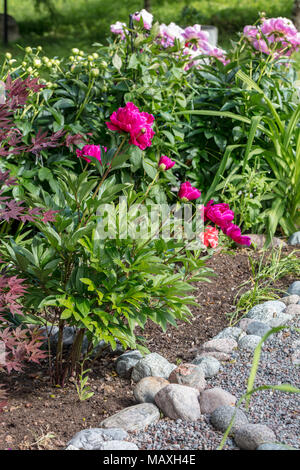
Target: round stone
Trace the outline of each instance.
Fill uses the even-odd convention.
[[[251,322],[255,321],[255,320],[248,318],[242,318],[239,323],[239,327],[245,332],[250,324]]]
[[[120,377],[129,378],[131,374],[133,368],[137,363],[143,357],[141,353],[137,350],[133,350],[135,351],[130,351],[126,352],[118,357],[115,364],[116,371]]]
[[[270,321],[285,309],[286,307],[284,303],[279,301],[268,301],[261,304],[259,304],[255,306],[248,312],[246,316],[257,321],[260,321],[264,323],[268,323]]]
[[[236,397],[219,387],[215,387],[213,388],[204,390],[200,395],[200,405],[201,413],[206,414],[210,414],[214,412],[218,407],[225,405],[234,406],[236,403]]]
[[[118,428],[112,429],[90,428],[91,429],[86,429],[79,432],[68,442],[67,446],[67,450],[71,450],[73,447],[77,449],[90,450],[101,450],[103,442],[107,441],[118,440],[123,440],[129,437],[128,433],[124,429]]]
[[[162,389],[156,394],[155,399],[157,406],[161,409],[165,416],[175,420],[180,419],[188,421],[197,421],[201,416],[199,403],[198,399],[199,395],[199,390],[179,384],[170,384]]]
[[[289,237],[288,242],[288,244],[291,245],[295,246],[296,245],[300,245],[300,231],[298,231],[294,233]]]
[[[207,351],[210,352],[214,351],[223,353],[228,354],[230,354],[237,346],[237,342],[232,338],[224,338],[220,339],[213,339],[204,343],[201,348],[203,353]]]
[[[291,304],[286,307],[285,314],[288,315],[292,316],[292,317],[296,315],[300,315],[300,305],[296,304]]]
[[[270,428],[265,425],[259,424],[247,424],[238,429],[234,437],[236,444],[240,449],[247,450],[254,450],[262,444],[269,443],[276,441],[276,437],[274,433]]]
[[[212,339],[216,339],[231,338],[237,341],[240,339],[241,335],[243,335],[243,331],[241,328],[237,327],[228,327],[223,330],[217,335]]]
[[[192,364],[194,364],[202,368],[205,378],[213,377],[213,376],[217,375],[220,369],[221,365],[219,361],[216,358],[208,356],[197,356],[192,362]]]
[[[299,302],[300,298],[300,296],[298,295],[291,295],[284,297],[280,299],[286,306],[293,304],[297,304]]]
[[[133,393],[138,403],[155,403],[155,395],[165,386],[169,385],[169,381],[161,377],[146,377],[138,382],[133,391]]]
[[[257,346],[261,340],[261,337],[256,335],[247,335],[241,339],[238,344],[238,348],[244,350],[250,351],[254,351]]]
[[[116,440],[114,441],[108,441],[103,443],[101,447],[101,450],[127,450],[139,450],[139,448],[133,443],[125,441]]]
[[[292,316],[288,315],[287,315],[284,313],[279,313],[276,318],[274,318],[268,322],[268,324],[271,328],[276,327],[283,325],[285,325],[288,321],[292,319]]]
[[[124,409],[115,414],[110,417],[104,420],[99,424],[104,428],[120,428],[126,431],[137,431],[142,430],[149,425],[158,421],[160,417],[160,413],[158,408],[154,404],[150,403],[143,403],[141,404],[135,405]]]
[[[265,336],[265,335],[271,328],[263,322],[262,322],[255,321],[251,322],[246,331],[247,335],[253,335],[261,337]]]
[[[147,354],[143,359],[139,360],[133,368],[131,377],[133,381],[138,382],[143,378],[149,376],[163,377],[163,378],[167,379],[172,371],[176,366],[160,355],[156,353]]]
[[[288,445],[287,445],[279,443],[265,443],[260,445],[255,449],[258,450],[298,450]]]
[[[170,383],[172,383],[184,385],[198,389],[200,392],[206,388],[206,384],[205,377],[203,369],[194,364],[184,363],[178,366],[177,368],[172,371],[168,379]]]
[[[291,295],[299,295],[300,297],[300,281],[294,281],[289,287],[287,291],[288,294]]]
[[[227,429],[234,415],[235,415],[233,423],[229,435],[233,436],[240,427],[248,423],[248,419],[244,412],[237,408],[232,406],[224,405],[217,408],[210,416],[210,421],[213,426],[218,430],[225,432]]]

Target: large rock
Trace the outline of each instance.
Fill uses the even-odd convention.
[[[119,428],[113,429],[89,428],[81,431],[76,434],[67,444],[67,450],[72,450],[72,446],[77,449],[90,450],[102,450],[102,444],[107,441],[119,440],[123,440],[129,437],[128,433],[122,429]]]
[[[289,287],[287,291],[288,294],[291,295],[299,295],[300,297],[300,281],[294,281]]]
[[[258,450],[272,450],[270,451],[279,450],[298,450],[288,445],[287,445],[279,443],[265,443],[260,445],[255,449]]]
[[[172,383],[184,385],[198,389],[200,392],[206,388],[206,384],[205,377],[203,369],[194,364],[184,363],[178,366],[177,368],[172,371],[170,375],[168,380]]]
[[[247,335],[255,335],[261,337],[263,337],[271,328],[263,322],[254,321],[250,323],[246,331]]]
[[[283,297],[279,300],[281,301],[287,306],[298,303],[300,299],[300,296],[298,295],[288,295],[290,296]]]
[[[215,387],[213,388],[204,390],[200,396],[200,405],[201,413],[206,414],[210,414],[214,412],[218,407],[225,405],[231,406],[235,406],[236,402],[236,397],[219,387]]]
[[[137,431],[142,430],[149,425],[158,421],[160,417],[160,413],[158,408],[154,404],[150,403],[143,403],[141,404],[135,405],[124,409],[108,418],[107,418],[100,423],[100,426],[104,428],[120,428],[126,431]]]
[[[244,333],[242,329],[238,327],[227,327],[212,339],[218,339],[231,338],[237,341],[244,335]]]
[[[247,335],[241,339],[238,344],[238,348],[241,350],[252,351],[254,351],[261,340],[262,339],[260,336],[254,335]]]
[[[116,371],[120,377],[129,378],[132,372],[133,367],[136,365],[139,360],[143,357],[139,350],[133,350],[120,355],[116,361],[115,365]]]
[[[287,315],[284,313],[279,313],[281,314],[277,314],[277,316],[268,322],[268,324],[271,328],[280,326],[284,325],[290,320],[293,318],[291,315]]]
[[[188,421],[195,421],[199,419],[201,415],[199,401],[198,402],[199,391],[193,388],[178,384],[170,384],[162,389],[156,394],[155,399],[157,406],[161,409],[165,416],[175,420],[180,419]]]
[[[287,315],[293,316],[300,315],[300,305],[298,304],[292,304],[287,306],[285,311],[283,312]]]
[[[294,233],[289,237],[288,242],[289,245],[300,245],[300,231],[298,231]]]
[[[127,450],[125,451],[139,450],[139,449],[136,445],[136,444],[129,442],[117,440],[113,441],[108,441],[103,443],[101,447],[101,450],[111,451],[111,450],[115,451],[116,450]]]
[[[161,377],[145,377],[137,383],[133,391],[133,393],[138,403],[155,403],[155,395],[163,388],[169,385],[169,381]]]
[[[221,339],[213,339],[204,343],[201,348],[202,352],[214,352],[214,351],[223,353],[227,354],[231,354],[232,351],[236,348],[237,348],[237,342],[232,338],[223,338]]]
[[[265,425],[259,424],[247,424],[238,429],[235,435],[234,439],[237,445],[240,449],[247,450],[254,450],[262,444],[276,442],[276,437],[273,431]]]
[[[19,29],[18,25],[13,17],[9,15],[7,15],[8,27],[8,41],[16,41],[21,38],[20,37]],[[0,13],[0,35],[1,41],[3,40],[4,36],[4,14]]]
[[[217,375],[220,369],[221,365],[219,361],[216,358],[208,356],[197,356],[192,362],[192,364],[194,364],[202,368],[205,378],[213,377],[213,376]]]
[[[138,383],[142,378],[149,376],[163,377],[163,378],[167,379],[172,371],[176,366],[160,355],[156,353],[152,353],[147,355],[142,359],[136,363],[132,370],[131,379]]]
[[[251,239],[251,245],[254,246],[254,244],[258,250],[263,249],[264,246],[266,241],[266,236],[261,234],[248,234],[248,235]],[[288,245],[284,241],[276,237],[273,237],[271,243],[270,242],[270,247],[274,248],[281,247],[285,247]]]
[[[197,354],[197,358],[201,358],[206,357],[204,358],[211,357],[219,361],[230,361],[231,359],[231,354],[223,353],[225,352],[211,351],[206,351],[204,352],[203,352],[198,355]]]
[[[217,408],[210,416],[210,421],[213,426],[218,430],[225,432],[227,429],[235,413],[234,419],[229,435],[233,436],[240,427],[248,423],[248,419],[244,412],[237,408],[232,406],[224,405]]]
[[[255,306],[247,313],[246,317],[258,321],[268,324],[274,318],[283,311],[286,307],[284,303],[279,301],[268,301],[261,304]]]

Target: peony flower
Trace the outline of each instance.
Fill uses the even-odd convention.
[[[174,46],[175,40],[176,39],[177,39],[182,42],[184,41],[183,33],[184,31],[182,28],[175,24],[176,23],[171,22],[168,26],[164,24],[161,24],[159,28],[158,40],[163,47],[166,48]]]
[[[95,158],[101,163],[101,150],[100,145],[85,145],[81,150],[77,149],[76,151],[77,157],[83,158],[85,160],[90,163],[92,160],[86,157],[91,156]],[[107,147],[104,147],[105,152],[107,151]]]
[[[190,182],[186,182],[181,184],[178,196],[183,202],[186,202],[197,199],[201,196],[201,192],[196,188],[192,186]]]
[[[229,222],[231,222],[234,218],[234,212],[230,209],[228,204],[224,203],[214,204],[213,206],[214,201],[210,200],[204,208],[204,212],[205,220],[209,220],[211,221],[222,228],[224,226]]]
[[[154,116],[145,112],[140,112],[138,108],[131,102],[129,102],[122,108],[120,108],[110,116],[110,122],[106,122],[107,127],[111,130],[119,133],[126,132],[130,134],[129,144],[138,146],[141,150],[145,150],[146,148],[151,146],[151,140],[155,134],[152,128],[152,125],[154,121]]]
[[[239,244],[242,245],[250,246],[251,244],[251,238],[247,236],[242,236],[241,233],[241,229],[236,225],[230,222],[228,223],[222,227],[222,231],[229,237],[234,241]]]
[[[150,30],[152,26],[153,19],[153,15],[146,10],[144,9],[143,9],[139,12],[135,12],[132,17],[135,21],[139,22],[142,17],[144,27],[145,29]]]
[[[119,21],[115,22],[117,23],[111,25],[110,27],[110,31],[115,34],[119,34],[120,35],[122,40],[125,39],[125,31],[127,31],[127,28],[126,23],[123,23]]]
[[[159,161],[158,168],[161,170],[165,171],[171,168],[175,165],[175,162],[171,160],[171,159],[164,155],[162,155]]]
[[[204,231],[199,234],[200,241],[207,247],[216,248],[218,245],[218,233],[219,233],[217,229],[213,227],[208,225],[205,229]]]

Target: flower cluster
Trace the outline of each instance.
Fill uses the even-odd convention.
[[[203,55],[213,57],[220,61],[225,65],[229,62],[226,58],[226,52],[222,49],[211,45],[209,41],[209,34],[205,31],[202,30],[201,25],[197,24],[193,26],[189,26],[184,29],[179,26],[176,23],[172,22],[168,25],[163,23],[159,25],[159,30],[155,41],[163,48],[169,48],[174,46],[176,41],[179,41],[182,47],[183,55],[189,59],[185,69],[187,70],[193,66],[200,66],[201,64],[200,60],[194,60],[194,57]],[[153,20],[153,15],[143,9],[139,12],[134,13],[132,17],[134,21],[139,22],[142,20],[144,29],[149,31],[151,29]],[[126,24],[119,21],[109,27],[112,33],[119,35],[121,39],[125,39],[128,30]]]
[[[110,116],[110,121],[105,123],[110,130],[120,133],[129,133],[130,137],[129,144],[138,146],[141,150],[145,150],[146,148],[151,146],[153,136],[155,134],[152,128],[152,125],[154,121],[154,116],[145,112],[140,112],[137,106],[135,106],[132,102],[128,102],[125,106],[120,108]]]
[[[244,35],[250,43],[254,49],[268,55],[273,55],[276,59],[283,56],[289,56],[294,52],[299,50],[300,44],[300,34],[290,19],[280,17],[267,19],[263,17],[260,25],[256,26],[247,25],[244,29]]]
[[[228,204],[224,203],[214,204],[214,200],[210,200],[204,208],[204,221],[209,220],[219,226],[223,232],[227,236],[237,243],[243,245],[250,246],[251,242],[250,237],[246,236],[242,236],[240,228],[232,222],[234,218],[234,212],[230,209]]]

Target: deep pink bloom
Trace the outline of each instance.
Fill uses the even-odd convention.
[[[196,188],[192,186],[190,182],[186,182],[181,184],[178,196],[181,200],[185,202],[197,199],[201,196],[201,192]]]
[[[199,237],[201,241],[206,247],[210,247],[215,248],[218,246],[218,233],[219,233],[217,229],[213,227],[208,225],[209,226],[205,227],[204,232],[200,233]]]
[[[223,226],[222,229],[223,232],[234,241],[239,244],[249,246],[251,245],[251,238],[247,236],[242,236],[241,233],[241,229],[236,225],[230,222],[229,223]]]
[[[101,163],[101,149],[99,145],[85,145],[81,150],[77,149],[76,151],[77,157],[80,157],[90,163],[92,160],[86,157],[91,156],[95,158]],[[105,152],[107,149],[105,146],[104,148]]]
[[[234,218],[234,212],[230,209],[228,204],[224,203],[214,204],[213,206],[214,201],[210,200],[204,208],[205,221],[206,220],[210,220],[214,223],[222,228],[225,225],[229,222],[231,222]]]
[[[171,168],[175,165],[175,162],[173,161],[168,157],[164,155],[160,158],[158,166],[161,170],[165,171]]]
[[[151,146],[152,142],[151,141],[155,133],[152,128],[152,125],[154,121],[154,116],[145,112],[140,112],[138,108],[131,102],[128,102],[125,107],[117,109],[110,117],[110,122],[105,123],[110,130],[120,132],[118,133],[126,132],[130,134],[129,144],[138,146],[141,150],[145,150],[146,148]]]

